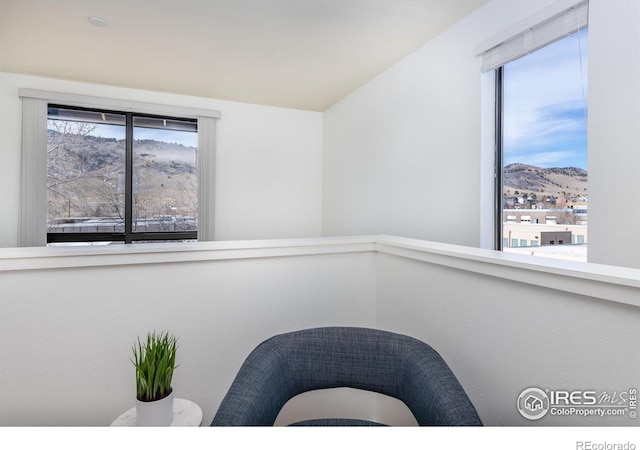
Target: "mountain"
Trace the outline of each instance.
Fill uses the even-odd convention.
[[[588,174],[586,170],[574,167],[554,168],[543,168],[525,164],[515,163],[506,166],[503,170],[503,189],[505,195],[510,196],[524,194],[535,194],[538,198],[550,196],[569,199],[574,199],[578,197],[587,196],[587,186]]]
[[[71,136],[52,130],[48,130],[49,152],[49,164],[59,164],[63,159],[67,163],[74,159],[75,164],[80,163],[83,171],[88,172],[101,170],[116,171],[123,170],[121,166],[124,160],[125,146],[124,140],[86,135]],[[196,166],[196,149],[179,144],[146,139],[148,140],[134,140],[134,153],[136,161],[145,167],[151,167],[159,172],[170,174],[188,173],[195,174]],[[64,147],[69,151],[51,151],[55,146]]]
[[[125,157],[125,140],[92,136],[85,133],[62,133],[55,130],[48,130],[48,170],[47,175],[49,215],[51,219],[65,217],[121,217],[124,209]],[[196,167],[197,149],[176,143],[151,140],[134,140],[133,190],[136,213],[141,217],[168,215],[196,216],[197,188]]]

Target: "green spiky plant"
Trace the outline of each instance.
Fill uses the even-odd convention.
[[[139,336],[137,344],[133,345],[133,357],[132,361],[135,367],[136,375],[136,398],[141,401],[149,402],[162,399],[172,392],[171,384],[174,370],[176,367],[175,362],[177,347],[177,338],[167,332],[158,333],[154,331],[147,334],[146,343],[141,342]]]

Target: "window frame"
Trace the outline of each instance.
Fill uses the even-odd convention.
[[[494,72],[495,118],[494,116],[495,143],[494,156],[495,154],[494,185],[494,250],[503,251],[504,243],[504,223],[503,216],[504,212],[503,195],[504,191],[503,182],[503,136],[504,128],[503,99],[504,95],[503,82],[503,76],[504,66],[499,66]]]
[[[502,170],[502,133],[503,129],[502,114],[503,94],[502,90],[503,74],[503,66],[511,61],[548,45],[589,25],[589,0],[559,0],[544,9],[507,29],[478,44],[475,52],[479,60],[481,79],[481,151],[480,174],[481,213],[480,222],[480,247],[503,251]]]
[[[22,101],[22,154],[21,169],[19,245],[24,247],[43,246],[47,245],[47,131],[48,109],[50,104],[87,109],[109,110],[142,115],[164,116],[196,120],[198,131],[198,176],[198,229],[197,236],[199,241],[214,240],[214,209],[216,122],[221,116],[220,111],[133,101],[20,88],[18,93]],[[69,233],[75,243],[81,238],[80,233]]]
[[[494,87],[495,107],[494,128],[495,132],[494,143],[495,162],[494,177],[495,182],[494,191],[494,210],[495,214],[494,221],[494,249],[500,251],[505,251],[504,220],[504,166],[504,123],[505,119],[504,110],[505,91],[504,76],[505,66],[513,61],[509,61],[493,69],[494,77]],[[510,244],[515,241],[515,239],[509,241],[509,247],[520,247],[522,242],[522,238],[517,245]],[[536,48],[537,51],[558,41],[554,40],[541,47]],[[575,32],[587,29],[588,25],[578,28]],[[564,39],[570,35],[566,35],[559,39]],[[556,243],[552,239],[551,246]],[[562,239],[557,241],[562,243]],[[528,55],[521,55],[525,57]]]
[[[198,240],[198,231],[181,231],[147,232],[133,231],[133,173],[134,165],[133,161],[134,145],[133,128],[135,128],[134,118],[146,118],[189,121],[197,124],[197,119],[179,118],[169,116],[117,111],[104,109],[84,108],[53,103],[49,103],[48,108],[55,108],[85,112],[93,112],[122,115],[125,119],[125,155],[124,168],[125,174],[124,231],[120,232],[55,232],[47,231],[47,244],[55,243],[98,242],[111,241],[128,244],[140,241],[161,241]]]

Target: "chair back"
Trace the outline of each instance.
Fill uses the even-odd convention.
[[[325,327],[292,332],[274,336],[258,346],[245,361],[213,420],[212,425],[272,425],[282,407],[288,400],[301,393],[313,390],[340,387],[348,387],[376,392],[394,397],[404,402],[415,417],[419,425],[482,425],[478,415],[461,385],[446,363],[434,349],[422,341],[403,335],[376,329],[350,327]]]

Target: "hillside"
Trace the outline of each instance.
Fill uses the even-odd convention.
[[[588,174],[586,170],[574,167],[556,168],[543,168],[517,163],[506,166],[503,171],[503,178],[504,194],[510,196],[524,194],[535,194],[538,198],[550,196],[571,200],[578,197],[587,196],[587,186]]]
[[[123,140],[68,133],[59,133],[54,130],[48,130],[48,182],[49,218],[78,217],[122,217],[124,205],[123,189],[124,177],[125,145]],[[196,216],[197,191],[196,164],[197,149],[179,144],[150,140],[134,140],[134,197],[135,209],[140,217],[150,217],[160,215],[179,215]]]
[[[49,151],[49,164],[58,165],[68,165],[70,158],[81,160],[84,171],[92,171],[99,170],[116,171],[123,170],[120,166],[124,156],[125,141],[112,138],[95,137],[90,135],[69,137],[52,130],[48,130]],[[145,166],[152,165],[155,170],[167,173],[195,173],[195,159],[196,149],[179,144],[150,140],[134,140],[134,154],[143,161]],[[56,145],[62,150],[64,146],[68,151],[50,151]]]

